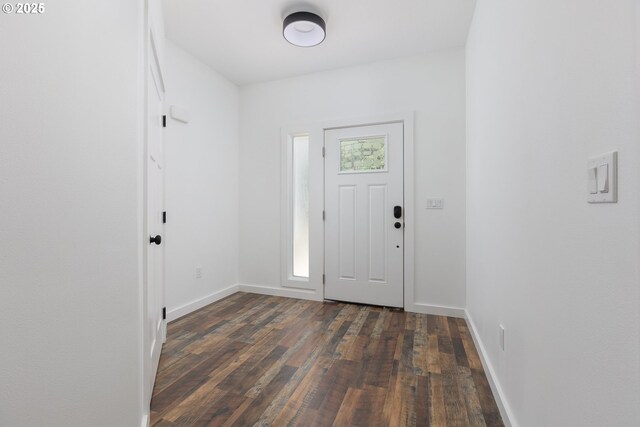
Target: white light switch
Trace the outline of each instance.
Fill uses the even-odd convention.
[[[589,193],[592,194],[597,194],[598,190],[597,173],[597,169],[596,167],[592,167],[588,169],[588,177]]]
[[[591,158],[588,163],[588,203],[616,203],[618,190],[617,187],[617,167],[618,153],[614,151]]]
[[[598,191],[601,193],[606,193],[609,191],[608,180],[608,164],[605,164],[598,166],[598,170],[597,175],[599,177],[598,182]]]
[[[443,203],[444,203],[443,199],[427,199],[427,209],[443,209]]]

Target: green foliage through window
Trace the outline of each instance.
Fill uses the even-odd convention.
[[[385,170],[385,148],[386,138],[383,136],[379,137],[374,137],[363,139],[340,140],[340,172],[353,172]]]

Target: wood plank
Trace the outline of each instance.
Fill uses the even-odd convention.
[[[447,425],[456,426],[464,426],[469,425],[469,420],[467,414],[465,401],[459,389],[456,375],[452,371],[446,370],[441,375],[443,383],[445,408],[447,421]]]
[[[296,368],[285,365],[265,388],[263,392],[257,398],[252,400],[251,404],[245,409],[235,421],[234,424],[240,426],[251,426],[258,420],[271,401],[271,399],[278,391],[284,387],[296,370]]]
[[[394,357],[396,350],[396,345],[398,338],[398,334],[391,332],[384,332],[381,336],[377,345],[375,352],[372,356],[367,371],[367,375],[365,379],[366,384],[377,387],[387,387],[393,366]]]
[[[441,373],[441,369],[439,357],[440,350],[438,344],[438,335],[428,335],[427,344],[427,373]]]
[[[458,367],[458,376],[457,378],[461,393],[464,399],[470,426],[486,427],[482,409],[475,386],[470,369],[466,367]]]
[[[313,421],[312,426],[328,426],[332,425],[352,380],[355,377],[357,366],[356,362],[345,360],[338,360],[331,366],[330,371],[319,386],[317,396],[323,397],[322,402],[317,409],[317,415]]]
[[[384,413],[384,404],[386,397],[387,390],[384,388],[366,385],[359,395],[356,404],[356,409],[353,416],[352,425],[371,427],[382,426],[388,426],[389,422]]]
[[[409,313],[394,309],[332,302],[303,301],[280,297],[238,293],[168,324],[168,340],[163,349],[152,401],[151,425],[165,427],[238,425],[371,426],[504,426],[468,328],[464,319]]]
[[[495,426],[500,427],[504,425],[496,403],[493,397],[492,392],[486,377],[483,371],[476,370],[472,370],[472,375],[478,398],[482,409],[483,417],[487,426]]]
[[[178,403],[192,393],[196,391],[199,387],[207,382],[209,373],[222,366],[239,351],[247,345],[245,344],[233,341],[214,354],[193,367],[177,381],[153,396],[152,401],[152,407],[156,412],[163,413],[173,405]]]
[[[431,426],[447,426],[447,419],[445,407],[443,382],[442,379],[442,375],[437,373],[430,373],[429,376],[430,393],[429,406],[429,421]]]
[[[354,415],[357,408],[357,403],[363,390],[356,388],[348,388],[334,421],[332,425],[337,427],[346,426],[350,426],[355,424],[353,421]]]
[[[429,409],[430,391],[429,375],[425,376],[417,376],[416,403],[416,426],[421,426],[430,427]]]
[[[425,315],[418,315],[416,318],[416,332],[414,336],[414,346],[413,350],[414,366],[414,371],[416,375],[427,375],[429,371],[429,346],[428,323],[428,317]]]
[[[308,360],[301,366],[297,369],[289,381],[272,401],[268,408],[263,413],[259,422],[259,423],[272,425],[274,421],[280,414],[287,413],[294,415],[296,414],[291,410],[294,406],[285,409],[285,407],[293,401],[292,396],[294,392],[303,381],[312,368],[316,366],[315,363],[322,349],[319,345],[310,356]]]
[[[179,379],[188,372],[192,367],[197,365],[204,360],[204,357],[200,355],[188,353],[168,368],[160,372],[156,380],[154,388],[154,394],[157,394]]]

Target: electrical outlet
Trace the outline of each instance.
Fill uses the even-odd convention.
[[[503,352],[505,349],[505,329],[503,325],[499,325],[499,334],[500,340],[499,339],[501,351],[502,350]]]
[[[202,277],[202,267],[196,267],[195,274],[197,279],[203,278]]]

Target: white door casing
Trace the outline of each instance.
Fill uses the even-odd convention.
[[[325,298],[329,299],[394,307],[404,307],[404,176],[403,123],[389,123],[325,130],[325,147]],[[383,168],[374,170],[353,170],[355,161],[364,168],[363,159],[371,155],[372,144],[359,142],[374,141],[377,148],[384,141],[383,153],[378,149],[377,153],[384,158]],[[394,206],[399,206],[402,210],[401,218],[394,218]],[[356,154],[349,154],[349,145],[357,144]],[[341,160],[341,145],[346,156],[356,156]]]
[[[164,295],[164,231],[163,215],[164,207],[164,174],[163,125],[163,110],[164,86],[153,33],[150,31],[150,45],[148,51],[147,90],[147,118],[146,171],[146,228],[149,244],[146,254],[146,283],[144,299],[145,306],[144,313],[144,350],[143,357],[145,381],[144,388],[145,404],[149,405],[159,361],[162,345],[166,338],[166,323],[163,319]],[[159,244],[151,242],[152,236]],[[159,242],[156,236],[160,237]]]

